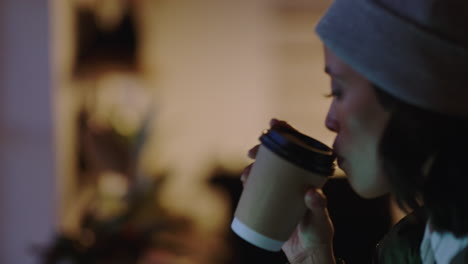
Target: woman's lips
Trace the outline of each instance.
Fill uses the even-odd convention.
[[[336,151],[337,163],[338,167],[342,169],[343,170],[344,170],[343,168],[345,165],[346,161],[344,157],[342,156],[337,152]]]
[[[341,169],[341,165],[343,164],[343,157],[340,155],[336,142],[335,142],[332,147],[335,155],[336,155],[338,167],[339,166]]]
[[[342,156],[337,156],[337,163],[340,168],[343,169],[344,162],[345,162],[344,158],[340,157]]]
[[[335,140],[332,147],[337,158],[337,163],[338,167],[344,170],[345,163],[346,161],[342,155],[340,153],[340,149],[336,141]]]

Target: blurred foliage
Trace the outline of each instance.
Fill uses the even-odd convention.
[[[164,180],[155,180],[139,184],[123,201],[127,209],[115,216],[108,219],[100,219],[94,211],[90,210],[84,214],[80,231],[77,235],[58,234],[51,245],[42,252],[42,264],[105,264],[109,263],[116,264],[145,263],[145,256],[153,250],[162,250],[176,253],[180,249],[179,245],[160,239],[165,233],[182,233],[190,228],[190,220],[174,216],[158,205],[158,191]]]

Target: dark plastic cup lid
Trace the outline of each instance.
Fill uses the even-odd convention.
[[[281,157],[294,164],[308,171],[320,174],[324,176],[329,176],[333,175],[335,168],[334,161],[336,157],[335,156],[332,149],[319,141],[294,130],[278,128],[274,127],[265,131],[260,138],[261,143],[267,148]]]

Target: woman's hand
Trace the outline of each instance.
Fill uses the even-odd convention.
[[[320,189],[312,188],[307,191],[305,198],[305,203],[308,209],[306,214],[296,228],[294,232],[287,242],[283,246],[283,250],[291,264],[301,264],[318,263],[322,264],[327,263],[335,263],[333,251],[333,238],[334,230],[326,205],[326,198]]]
[[[289,239],[283,246],[283,250],[291,264],[307,264],[318,263],[322,264],[335,263],[333,252],[333,238],[334,228],[328,213],[326,197],[320,189],[310,188],[306,193],[304,198],[308,211],[296,228],[294,232]],[[296,130],[283,121],[272,119],[270,123],[270,127],[280,127],[284,129]],[[245,184],[249,175],[252,163],[244,171],[241,177],[241,181]],[[255,159],[259,146],[259,144],[249,151],[248,156],[253,159]]]

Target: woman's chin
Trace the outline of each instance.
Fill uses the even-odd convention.
[[[352,173],[348,174],[347,173],[348,180],[350,184],[352,189],[361,197],[367,199],[371,199],[379,197],[384,195],[388,193],[388,191],[386,187],[379,184],[369,185],[368,182],[361,182],[355,181],[354,177],[353,177]]]

